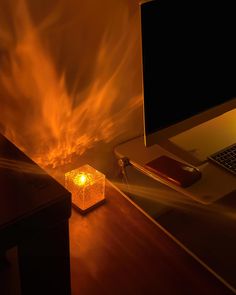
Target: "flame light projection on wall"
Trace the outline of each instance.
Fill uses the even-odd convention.
[[[114,145],[138,134],[142,134],[142,106],[141,85],[139,12],[138,0],[105,0],[99,1],[95,0],[87,1],[83,0],[37,1],[20,0],[14,1],[2,0],[0,5],[0,128],[4,134],[8,138],[38,164],[51,174],[60,167],[72,163],[92,149],[106,154],[102,159],[100,154],[99,166],[105,171],[104,166],[110,171],[110,163],[112,159],[107,157],[108,147],[111,151]]]
[[[89,211],[93,208],[97,206],[105,201],[105,175],[93,168],[89,165],[85,165],[81,167],[68,172],[65,175],[65,187],[71,192],[72,196],[72,203],[81,213],[85,213]]]

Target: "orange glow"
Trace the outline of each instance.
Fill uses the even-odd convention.
[[[81,167],[68,172],[65,175],[65,187],[71,192],[72,196],[72,203],[78,208],[82,211],[85,211],[99,203],[105,199],[104,192],[105,194],[105,175],[93,168],[89,165],[85,165]]]
[[[141,78],[139,50],[139,37],[138,8],[135,14],[125,2],[113,1],[113,7],[107,0],[102,4],[96,0],[92,6],[85,1],[82,6],[85,9],[74,9],[79,15],[74,15],[73,22],[64,23],[68,17],[62,7],[52,9],[52,14],[46,17],[33,19],[36,4],[32,1],[30,11],[25,0],[18,0],[12,5],[11,1],[5,1],[8,9],[1,9],[8,12],[8,19],[0,17],[0,44],[4,49],[0,54],[0,104],[1,108],[0,125],[5,135],[41,166],[45,168],[52,168],[70,163],[75,156],[80,156],[100,143],[111,143],[124,134],[127,137],[132,128],[137,131],[137,120],[140,124],[139,133],[142,128],[142,123],[138,115],[142,115],[141,102]],[[80,7],[80,1],[74,1],[72,5]]]
[[[90,180],[88,175],[84,173],[80,173],[74,177],[74,183],[79,186],[84,186],[84,185],[89,183],[89,179]]]

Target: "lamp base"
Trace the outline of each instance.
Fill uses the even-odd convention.
[[[91,211],[96,208],[105,203],[106,199],[105,198],[101,200],[96,203],[90,207],[87,207],[89,208],[82,210],[84,209],[82,209],[72,202],[73,209],[74,207],[79,213],[84,214],[85,214]]]

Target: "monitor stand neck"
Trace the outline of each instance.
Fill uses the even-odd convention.
[[[170,140],[172,139],[167,139],[169,140],[162,141],[159,145],[166,150],[171,153],[182,159],[188,163],[194,166],[199,166],[205,162],[205,159],[200,159],[193,155],[194,154],[190,152],[186,144],[186,149],[185,149],[172,141]]]

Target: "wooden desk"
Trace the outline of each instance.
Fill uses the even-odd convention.
[[[106,189],[106,203],[84,216],[74,211],[70,221],[72,292],[73,295],[88,295],[109,294],[115,295],[162,294],[200,295],[219,294],[234,294],[229,289],[163,231],[158,225],[142,212],[123,195],[108,183]]]
[[[66,295],[70,294],[70,273],[68,220],[71,213],[71,202],[70,193],[41,169],[23,153],[4,137],[0,133],[0,253],[14,246],[18,246],[18,256],[21,284],[21,295],[54,295]],[[5,288],[6,287],[5,276],[0,273],[0,294],[9,295]]]
[[[159,146],[155,145],[145,149],[143,142],[143,138],[139,137],[118,146],[115,151],[118,158],[126,156],[132,165],[126,168],[127,176],[131,192],[132,190],[132,184],[147,188],[146,198],[143,198],[144,192],[141,197],[134,189],[133,195],[137,194],[137,201],[141,200],[143,208],[147,208],[161,225],[200,259],[226,281],[236,291],[236,278],[235,274],[236,260],[235,248],[236,244],[235,228],[236,196],[236,185],[235,176],[208,162],[201,165],[203,176],[200,181],[189,188],[186,192],[182,193],[182,188],[178,190],[169,185],[164,182],[159,181],[157,177],[149,174],[146,170],[143,164],[167,152]],[[191,190],[197,191],[197,186],[205,194],[204,198],[193,198],[187,193]],[[162,212],[171,211],[167,214],[162,214],[159,205],[163,205]],[[148,204],[148,199],[152,200],[152,204]],[[215,172],[211,171],[211,168],[215,170]]]

